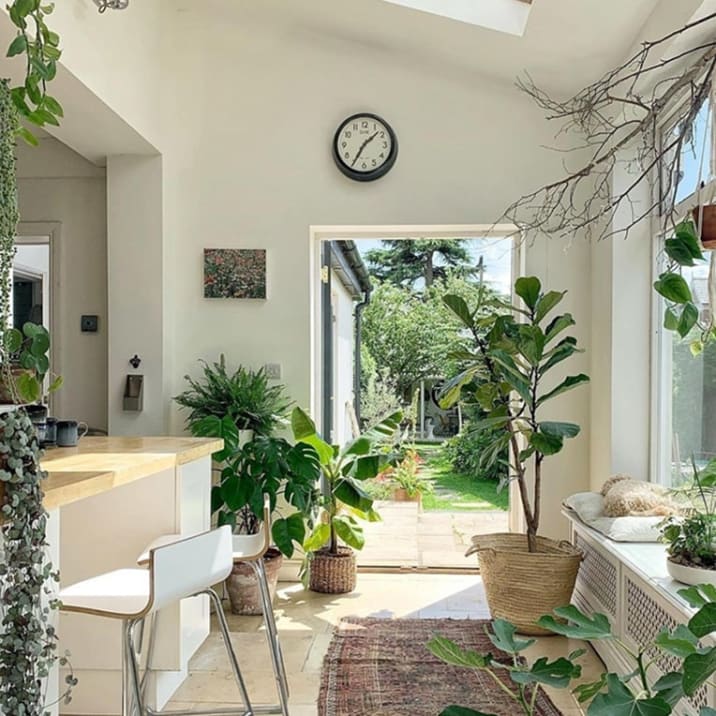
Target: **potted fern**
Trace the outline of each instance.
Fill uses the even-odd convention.
[[[485,451],[487,464],[497,461],[507,448],[510,452],[510,470],[507,480],[517,483],[527,535],[513,534],[480,535],[473,537],[473,548],[467,554],[477,552],[492,616],[512,621],[524,633],[545,633],[534,624],[540,616],[570,601],[582,553],[569,545],[539,536],[544,461],[562,450],[566,440],[579,435],[580,427],[573,423],[543,419],[544,404],[590,380],[583,374],[570,375],[554,383],[552,370],[579,351],[576,338],[562,335],[576,322],[568,312],[551,316],[566,292],[543,291],[538,277],[517,278],[514,288],[523,305],[515,307],[480,290],[477,305],[472,308],[458,295],[446,295],[443,300],[464,325],[468,344],[453,357],[462,363],[462,371],[444,386],[441,406],[449,407],[463,397],[479,404],[487,416],[472,426],[476,431],[491,431],[491,443]]]

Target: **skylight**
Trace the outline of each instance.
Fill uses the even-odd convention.
[[[531,0],[384,0],[390,3],[433,14],[459,21],[518,36],[523,35],[531,7]]]

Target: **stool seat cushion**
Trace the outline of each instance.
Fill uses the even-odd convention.
[[[60,590],[58,597],[62,603],[61,609],[66,611],[83,612],[107,617],[124,619],[144,614],[150,606],[150,575],[146,569],[119,569],[71,585]]]

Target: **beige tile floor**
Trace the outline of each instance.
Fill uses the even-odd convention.
[[[476,568],[477,564],[475,557],[465,558],[464,554],[470,544],[471,535],[508,531],[508,513],[503,511],[488,512],[472,511],[445,512],[441,511],[419,511],[417,503],[405,502],[377,501],[376,505],[383,521],[365,524],[366,546],[358,555],[359,565],[375,567],[392,566],[419,568]]]
[[[321,595],[304,590],[300,584],[280,584],[275,607],[291,689],[291,716],[315,716],[322,660],[330,641],[333,628],[343,616],[376,616],[388,618],[448,617],[481,619],[489,616],[480,577],[476,575],[424,574],[382,574],[360,573],[356,592],[346,595]],[[168,708],[205,709],[211,706],[236,704],[237,693],[215,624],[211,633],[190,664],[190,675],[177,692]],[[256,703],[276,702],[272,671],[260,617],[243,617],[227,614],[230,628],[250,694]],[[565,654],[577,647],[577,643],[558,637],[540,640],[534,650],[535,655],[554,657]],[[556,704],[566,716],[575,716],[582,713],[568,692],[558,691],[551,694]],[[583,661],[585,679],[594,679],[601,673],[602,664],[590,649]]]

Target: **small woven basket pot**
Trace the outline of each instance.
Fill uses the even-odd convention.
[[[339,553],[335,555],[325,550],[320,550],[312,554],[309,569],[309,590],[322,593],[339,594],[351,592],[356,588],[356,560],[355,553],[348,547],[339,547]]]
[[[520,633],[530,635],[544,635],[552,633],[534,625],[542,615],[550,614],[556,608],[570,603],[578,571],[584,554],[567,541],[558,542],[544,537],[537,537],[538,552],[530,553],[527,546],[527,537],[523,534],[498,533],[472,536],[472,546],[465,555],[477,553],[481,575],[484,583],[488,604],[492,617],[506,619],[515,625]]]

